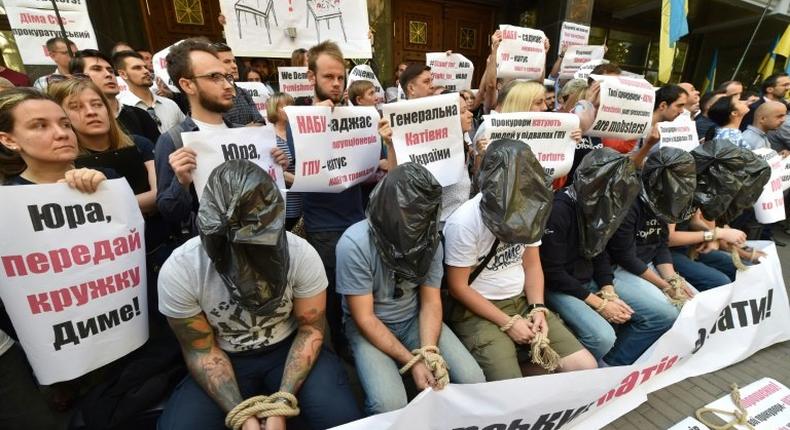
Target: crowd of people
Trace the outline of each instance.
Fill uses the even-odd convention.
[[[316,96],[297,98],[276,90],[260,63],[238,64],[230,46],[197,38],[174,45],[167,54],[167,72],[180,92],[173,93],[153,72],[150,52],[119,43],[110,55],[55,37],[46,46],[58,69],[27,87],[0,80],[0,178],[5,186],[64,182],[83,193],[93,193],[105,179],[126,179],[144,217],[151,340],[138,351],[85,377],[40,390],[6,319],[0,319],[0,428],[53,428],[57,411],[78,405],[89,428],[110,428],[164,401],[158,429],[232,428],[237,429],[328,428],[405,406],[413,391],[543,374],[631,364],[673,325],[685,301],[702,291],[731,283],[740,264],[758,264],[762,253],[745,245],[747,239],[772,239],[771,225],[759,225],[748,205],[709,198],[718,191],[709,176],[727,174],[727,166],[752,164],[766,182],[765,168],[750,150],[769,148],[790,156],[790,123],[784,98],[790,86],[788,74],[771,75],[762,83],[758,100],[750,100],[741,83],[730,81],[701,96],[692,83],[669,84],[656,89],[650,132],[635,141],[588,136],[599,105],[601,83],[591,78],[561,81],[557,75],[563,54],[549,71],[554,84],[497,78],[496,53],[503,36],[496,31],[478,90],[457,92],[466,166],[459,182],[442,187],[424,165],[398,160],[393,143],[393,124],[380,119],[381,157],[376,175],[339,193],[281,192],[267,173],[247,160],[228,161],[213,171],[199,201],[194,184],[198,153],[183,145],[181,132],[271,126],[277,142],[270,156],[283,168],[289,188],[296,174],[295,141],[284,108],[291,105],[368,106],[451,93],[434,85],[430,66],[400,63],[382,101],[368,80],[346,85],[348,64],[337,44],[327,41],[294,52],[291,65],[306,66]],[[571,173],[552,182],[527,143],[511,139],[487,140],[482,115],[546,111],[576,114],[580,121]],[[660,147],[657,123],[684,119],[697,125],[701,151]],[[271,90],[264,117],[239,81],[264,82]],[[139,364],[161,383],[134,399],[139,382],[123,371]],[[732,192],[758,194],[765,181],[743,179]],[[276,412],[256,416],[245,399],[260,395],[254,402],[271,405]],[[623,72],[615,63],[599,64],[591,74],[617,76]],[[707,169],[721,153],[742,162]],[[119,413],[117,402],[133,398],[133,406]],[[364,398],[357,397],[349,381],[358,379]],[[118,76],[129,88],[119,97]],[[112,387],[116,404],[104,398]]]

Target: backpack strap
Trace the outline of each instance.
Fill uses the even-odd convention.
[[[482,271],[492,259],[496,253],[498,246],[500,242],[498,238],[496,238],[491,248],[487,254],[484,259],[474,270],[469,276],[468,285],[472,286],[471,285],[474,281],[480,274]]]

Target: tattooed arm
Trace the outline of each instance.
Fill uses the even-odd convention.
[[[198,384],[219,406],[225,414],[243,400],[235,376],[233,368],[227,355],[217,346],[212,328],[202,312],[190,318],[168,318],[168,322],[175,334],[181,346],[185,361],[192,376]],[[244,429],[252,429],[259,428],[260,424],[257,418],[253,417],[244,423]]]
[[[298,323],[298,330],[287,357],[280,387],[280,391],[296,394],[311,370],[319,355],[323,340],[326,323],[325,315],[326,297],[327,292],[323,291],[317,295],[307,298],[293,298],[293,314]]]

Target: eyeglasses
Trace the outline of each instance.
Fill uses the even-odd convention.
[[[223,80],[227,81],[230,85],[234,85],[235,79],[232,74],[227,74],[217,72],[208,74],[200,75],[196,75],[189,79],[205,78],[209,79],[216,84],[222,84]]]
[[[73,73],[75,74],[68,75],[54,74],[47,76],[46,81],[48,85],[72,79],[79,80],[90,80],[91,78],[87,74],[81,73]]]

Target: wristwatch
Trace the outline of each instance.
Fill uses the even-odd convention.
[[[705,242],[709,242],[715,239],[715,234],[713,231],[707,230],[705,231],[703,231],[703,238]]]

